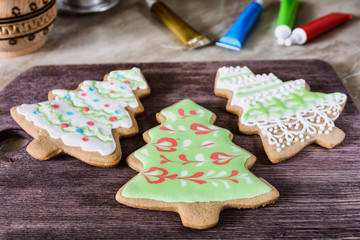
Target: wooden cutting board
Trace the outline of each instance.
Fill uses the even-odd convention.
[[[333,238],[360,237],[360,150],[360,116],[353,102],[349,100],[343,113],[336,122],[337,126],[345,131],[346,137],[342,144],[330,150],[314,145],[306,147],[301,153],[283,163],[276,165],[270,164],[264,152],[259,135],[247,136],[239,133],[237,126],[238,117],[225,111],[227,99],[216,97],[213,93],[214,79],[217,68],[224,66],[247,66],[256,73],[273,73],[284,81],[301,78],[305,79],[310,85],[313,91],[332,92],[345,92],[340,80],[330,65],[320,60],[298,60],[296,61],[249,61],[227,62],[160,63],[109,64],[103,65],[68,65],[35,67],[26,71],[9,84],[0,94],[0,131],[14,129],[30,139],[28,135],[22,132],[10,116],[9,107],[23,103],[33,103],[47,100],[47,93],[54,88],[75,89],[82,80],[101,80],[107,72],[118,69],[125,69],[136,66],[141,68],[151,88],[152,92],[150,96],[141,100],[145,108],[145,112],[137,118],[141,133],[157,125],[155,114],[164,108],[184,98],[189,98],[212,111],[217,115],[216,125],[229,129],[234,135],[234,142],[254,154],[258,160],[252,169],[254,174],[265,179],[276,187],[281,195],[277,202],[264,208],[243,210],[226,210],[221,214],[219,224],[213,228],[200,231],[183,227],[177,213],[146,210],[130,208],[115,201],[115,195],[118,189],[137,173],[125,164],[125,157],[145,144],[140,134],[132,138],[121,140],[123,157],[119,166],[109,169],[90,166],[72,157],[62,156],[52,160],[43,162],[31,158],[24,149],[10,153],[0,153],[0,239],[23,238],[41,239],[46,238],[117,238],[122,239],[157,238],[162,239],[253,238],[299,237],[304,238]]]

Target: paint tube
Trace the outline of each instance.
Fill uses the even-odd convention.
[[[224,36],[219,39],[216,43],[218,46],[234,50],[240,50],[247,35],[257,20],[260,15],[262,11],[262,0],[258,0],[250,3],[250,4],[240,15],[231,27]]]
[[[161,21],[178,37],[187,48],[191,49],[201,47],[211,42],[210,40],[195,30],[193,28],[177,15],[167,6],[163,3],[159,1],[147,0],[147,2],[150,8],[152,13]]]
[[[280,45],[283,45],[286,38],[288,38],[291,34],[292,30],[300,3],[300,2],[292,0],[281,0],[281,1],[277,23],[274,33],[277,39],[277,43]]]
[[[294,29],[290,37],[285,40],[285,45],[288,46],[295,44],[299,44],[299,45],[303,44],[316,37],[334,28],[344,22],[354,17],[352,14],[336,13],[331,13],[326,15],[311,22],[301,27]]]

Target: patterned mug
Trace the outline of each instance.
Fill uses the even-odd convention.
[[[37,50],[45,44],[49,32],[53,27],[57,13],[57,9],[56,0],[0,0],[0,57],[14,57],[28,54]]]

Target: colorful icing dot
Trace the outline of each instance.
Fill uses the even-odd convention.
[[[89,139],[86,137],[82,138],[82,141],[87,142]]]
[[[109,104],[105,104],[104,107],[109,107],[110,105]]]
[[[94,91],[95,89],[93,87],[89,87],[90,92],[91,91]]]
[[[90,126],[93,126],[95,123],[91,121],[90,121],[86,123]]]
[[[70,100],[71,99],[70,95],[65,95],[64,98],[68,100]]]
[[[79,128],[75,130],[77,131],[75,132],[82,133],[85,131],[83,129]]]
[[[116,121],[118,119],[115,117],[110,117],[109,120],[112,121]]]
[[[125,84],[129,84],[132,83],[128,80],[125,80],[124,82]]]
[[[53,108],[56,109],[60,108],[59,107],[59,105],[55,104],[54,104],[50,106]]]
[[[67,115],[73,115],[73,112],[66,112]]]
[[[119,74],[118,73],[117,78],[123,78],[123,75]]]
[[[112,83],[111,81],[110,85],[114,85],[113,81]]]
[[[84,97],[88,95],[86,93],[82,93],[81,96],[85,96]]]
[[[32,113],[36,114],[39,114],[41,112],[37,110]]]
[[[120,86],[121,89],[126,89],[126,87],[124,86]]]
[[[111,90],[110,93],[111,94],[115,93],[115,91]]]
[[[68,124],[64,123],[60,125],[62,126],[60,127],[64,128],[68,128],[70,126]]]
[[[97,99],[93,99],[93,102],[99,102],[101,100]]]
[[[89,111],[89,108],[88,107],[84,107],[83,106],[82,111],[87,112]]]
[[[116,115],[117,114],[120,114],[122,112],[119,110],[115,110]]]

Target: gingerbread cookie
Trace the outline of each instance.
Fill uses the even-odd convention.
[[[266,153],[271,162],[278,163],[292,157],[308,145],[314,143],[327,148],[333,148],[342,142],[345,136],[344,132],[335,126],[334,122],[339,116],[343,110],[347,100],[346,94],[340,93],[335,93],[327,94],[316,92],[311,92],[307,83],[302,79],[291,81],[283,82],[272,73],[268,74],[256,75],[246,67],[223,67],[217,70],[215,85],[215,94],[229,99],[226,108],[229,111],[239,116],[239,130],[246,134],[257,134],[261,136],[262,142]]]
[[[47,160],[53,157],[64,154],[73,156],[91,165],[103,167],[111,167],[118,164],[121,158],[121,151],[119,138],[132,136],[138,133],[138,127],[134,116],[144,111],[139,99],[151,93],[149,87],[139,68],[133,68],[129,70],[113,71],[106,75],[103,82],[87,80],[81,83],[77,90],[54,90],[49,93],[49,101],[33,104],[25,104],[11,108],[11,115],[22,128],[35,139],[27,147],[27,151],[35,158],[41,160]]]
[[[189,100],[183,100],[163,110],[157,116],[157,120],[162,124],[144,133],[144,139],[147,144],[130,155],[127,159],[128,165],[139,173],[118,191],[116,198],[119,202],[129,206],[140,208],[178,212],[184,226],[200,229],[210,228],[218,223],[220,211],[228,208],[254,208],[267,205],[277,200],[279,193],[275,188],[264,180],[256,177],[248,170],[255,163],[256,159],[252,154],[234,144],[231,140],[233,135],[227,130],[213,125],[216,117],[213,113]]]

